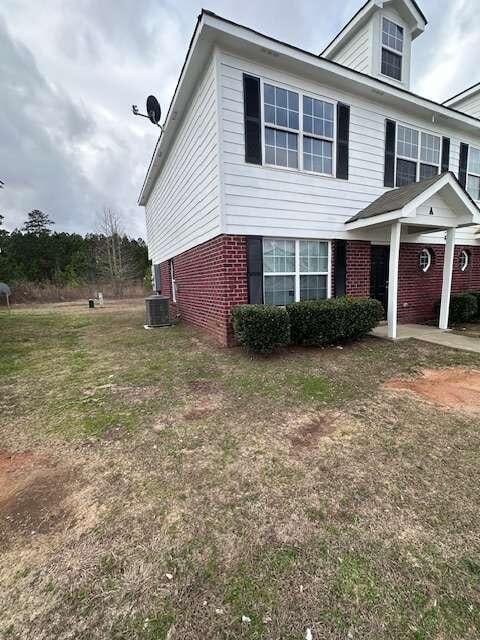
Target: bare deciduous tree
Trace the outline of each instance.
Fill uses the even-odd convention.
[[[121,295],[124,285],[133,280],[139,278],[138,267],[130,254],[128,250],[128,243],[124,241],[126,237],[122,224],[121,214],[105,206],[99,216],[97,231],[100,237],[96,257],[99,270],[105,280],[114,286],[116,295]]]

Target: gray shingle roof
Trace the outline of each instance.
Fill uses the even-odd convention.
[[[365,219],[402,209],[406,205],[429,188],[443,177],[446,173],[442,173],[431,178],[387,191],[364,209],[346,221],[346,223],[350,223],[360,219]],[[452,172],[445,172],[450,174],[455,177]]]

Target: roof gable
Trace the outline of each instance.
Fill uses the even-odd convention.
[[[427,20],[415,0],[368,0],[365,3],[323,50],[320,56],[330,59],[334,57],[338,50],[364,26],[378,10],[385,8],[392,8],[396,10],[410,27],[413,40],[424,31],[427,24]]]
[[[478,224],[480,220],[480,211],[470,196],[460,184],[453,172],[449,171],[425,180],[387,191],[360,212],[346,221],[347,226],[353,223],[364,226],[376,224],[387,216],[389,221],[396,219],[420,216],[425,215],[424,206],[434,195],[441,195],[448,206],[460,217],[465,215],[471,218],[471,224]]]

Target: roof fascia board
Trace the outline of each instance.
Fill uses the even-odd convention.
[[[197,21],[187,52],[174,93],[171,100],[163,126],[163,130],[159,137],[152,156],[144,181],[138,200],[138,204],[144,206],[149,197],[150,189],[146,194],[146,187],[151,175],[154,164],[161,154],[165,145],[166,133],[170,124],[171,124],[176,102],[186,82],[186,78],[189,65],[195,51],[202,29],[202,24],[205,14],[203,12],[198,16]]]
[[[351,36],[366,21],[375,10],[376,8],[380,8],[384,5],[382,0],[368,0],[344,26],[319,55],[323,57],[329,58],[334,55],[343,42]]]
[[[345,224],[345,228],[349,230],[353,230],[363,228],[376,226],[380,226],[393,221],[398,220],[403,216],[403,209],[399,209],[394,211],[367,218],[362,218]]]
[[[476,84],[468,88],[446,100],[442,104],[445,106],[453,106],[454,104],[458,104],[471,97],[480,91],[480,83],[476,83]]]

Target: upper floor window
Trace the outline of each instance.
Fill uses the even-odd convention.
[[[440,165],[440,157],[441,141],[440,137],[408,127],[401,125],[397,125],[397,134],[396,183],[397,188],[417,181],[426,179],[439,173]]]
[[[264,88],[265,159],[266,164],[292,168],[300,168],[306,171],[329,175],[333,174],[333,159],[335,128],[335,111],[333,103],[304,95],[300,97],[298,93],[265,83]]]
[[[470,146],[468,154],[467,184],[467,191],[474,200],[480,200],[480,150]]]
[[[382,20],[382,45],[381,68],[381,73],[396,80],[401,81],[402,77],[403,50],[404,36],[404,29],[390,20],[384,17]]]

